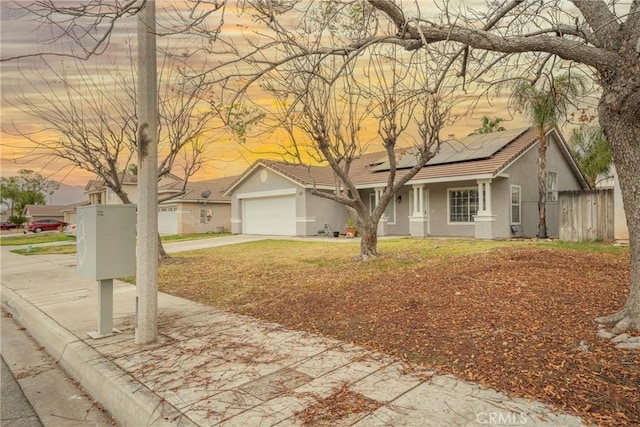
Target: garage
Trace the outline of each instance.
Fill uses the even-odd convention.
[[[178,234],[177,206],[169,206],[165,207],[158,207],[158,228],[159,234],[164,235],[173,235]]]
[[[243,234],[270,235],[283,235],[292,236],[296,235],[296,201],[295,194],[289,194],[267,197],[263,197],[247,198],[243,199]]]

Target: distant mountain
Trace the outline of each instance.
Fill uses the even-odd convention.
[[[73,186],[62,183],[59,184],[59,189],[55,191],[52,195],[47,195],[46,200],[47,205],[67,205],[79,203],[88,200],[87,194],[84,194],[84,186]]]

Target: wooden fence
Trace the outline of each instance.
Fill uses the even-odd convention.
[[[576,242],[589,241],[614,241],[614,209],[613,190],[609,189],[603,190],[567,191],[559,192],[559,215],[560,219],[559,230],[559,240]]]

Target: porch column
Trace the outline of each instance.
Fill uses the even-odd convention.
[[[387,235],[387,223],[388,219],[385,212],[383,210],[380,220],[378,224],[377,235],[382,236]],[[374,188],[375,194],[375,206],[377,206],[384,191],[384,187]]]
[[[492,215],[491,185],[491,179],[487,180],[478,180],[478,194],[479,204],[478,215]]]
[[[496,216],[492,214],[491,179],[485,180],[478,180],[478,211],[474,218],[475,226],[475,237],[479,239],[494,239],[496,231],[495,229]]]
[[[412,185],[413,193],[413,210],[409,219],[409,229],[411,237],[425,237],[429,235],[429,222],[428,213],[426,213],[425,196],[425,188],[424,184]]]
[[[414,199],[412,217],[420,217],[424,215],[424,184],[418,185],[413,185],[413,201]]]

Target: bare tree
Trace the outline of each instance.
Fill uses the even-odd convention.
[[[450,64],[455,67],[463,84],[473,79],[481,83],[497,78],[495,70],[513,73],[524,72],[523,77],[535,80],[546,67],[559,65],[558,59],[569,65],[579,65],[599,86],[601,94],[598,105],[599,122],[611,147],[620,185],[629,229],[631,268],[631,287],[627,301],[619,312],[596,320],[600,322],[614,324],[614,331],[633,330],[640,331],[640,191],[640,175],[637,168],[640,163],[640,0],[634,0],[624,5],[615,1],[595,0],[570,0],[572,7],[561,8],[562,2],[513,0],[503,3],[494,3],[483,10],[457,10],[448,2],[443,2],[440,12],[440,18],[426,19],[427,10],[410,10],[393,1],[381,0],[369,0],[368,3],[394,24],[394,30],[388,33],[385,26],[379,26],[380,32],[371,37],[354,41],[351,46],[355,47],[375,41],[399,44],[409,49],[437,49],[439,45],[454,45],[459,53]]]
[[[440,142],[439,132],[446,123],[450,107],[443,100],[443,90],[436,89],[427,57],[424,52],[407,52],[394,46],[373,45],[350,55],[306,55],[278,64],[277,57],[255,63],[257,68],[266,65],[251,82],[241,85],[239,96],[252,98],[251,83],[260,83],[260,87],[275,99],[275,108],[271,105],[267,116],[275,121],[274,128],[286,131],[288,138],[280,143],[285,160],[301,163],[325,163],[333,169],[337,188],[332,192],[313,190],[312,194],[344,204],[356,224],[361,237],[360,258],[365,259],[378,256],[377,245],[378,224],[390,202],[396,194],[438,151]],[[376,191],[375,206],[369,206],[368,200],[363,200],[350,174],[353,161],[377,147],[385,153],[388,170],[380,189]],[[309,51],[314,47],[305,46],[300,37],[279,26],[276,33],[284,57],[293,58],[302,51]],[[319,31],[331,32],[338,29],[329,25],[333,17],[331,3],[327,9],[318,11],[324,16],[313,16],[313,23]],[[399,170],[397,166],[399,158],[412,157],[411,168]],[[372,140],[365,140],[365,127],[377,128],[377,136]]]
[[[36,129],[28,130],[17,124],[11,129],[2,129],[25,139],[18,148],[26,151],[25,160],[46,159],[51,162],[61,160],[83,170],[94,173],[124,204],[133,203],[123,186],[137,158],[137,139],[138,123],[136,111],[136,90],[134,69],[120,70],[116,67],[105,74],[82,63],[73,60],[73,79],[69,77],[69,70],[60,71],[42,59],[42,66],[32,72],[21,72],[26,84],[12,93],[5,93],[5,101],[33,119]],[[162,155],[158,168],[158,180],[172,172],[183,180],[180,190],[160,200],[166,201],[184,194],[188,181],[201,167],[205,150],[213,141],[213,114],[202,79],[182,79],[173,61],[164,67],[163,84],[159,98],[159,151]],[[159,244],[161,258],[169,257]]]
[[[623,4],[613,0],[577,0],[563,1],[511,0],[503,2],[489,2],[483,7],[467,7],[463,1],[414,2],[409,5],[389,0],[301,3],[290,1],[253,0],[245,2],[259,12],[267,30],[256,32],[256,37],[268,40],[264,43],[250,43],[251,48],[239,56],[232,64],[248,61],[260,69],[254,72],[238,69],[235,74],[249,81],[292,60],[323,57],[331,55],[353,56],[374,44],[401,46],[408,51],[424,50],[438,64],[442,83],[456,77],[458,90],[469,95],[486,95],[489,89],[503,86],[506,82],[520,79],[535,83],[542,76],[561,70],[588,75],[598,92],[598,119],[611,146],[624,203],[630,236],[631,282],[629,297],[619,312],[595,320],[612,325],[615,332],[631,329],[640,331],[640,191],[640,177],[637,167],[640,162],[640,1],[636,0]],[[319,7],[325,18],[326,33],[303,23],[305,17],[317,15]],[[343,21],[350,20],[356,24],[346,38],[334,37]],[[285,44],[297,49],[288,57],[273,58]],[[288,32],[287,27],[301,21],[298,33]],[[289,35],[279,39],[269,38],[269,32]],[[313,36],[317,42],[305,45],[299,41]],[[228,73],[219,80],[228,81],[233,77]]]
[[[442,69],[442,80],[456,76],[460,90],[469,91],[477,85],[490,85],[518,78],[536,81],[540,75],[553,69],[577,67],[591,78],[600,90],[598,109],[599,121],[610,144],[619,178],[629,229],[631,266],[631,286],[628,299],[619,312],[596,320],[615,324],[614,331],[629,329],[640,330],[640,193],[636,190],[640,185],[640,176],[637,172],[640,156],[640,0],[633,0],[623,4],[613,0],[576,0],[564,1],[512,0],[501,2],[488,2],[485,7],[465,7],[463,2],[415,2],[405,6],[392,0],[370,0],[346,2],[322,2],[324,14],[333,17],[329,30],[346,17],[357,24],[349,34],[348,40],[329,37],[324,32],[312,49],[300,48],[295,57],[322,55],[351,55],[370,45],[384,43],[403,47],[409,51],[422,49],[430,54]],[[290,22],[301,22],[318,2],[256,1],[249,4],[264,17],[268,29],[276,29],[291,16]],[[247,58],[253,58],[256,65],[262,57],[265,69],[272,69],[288,59],[280,59],[276,62],[265,60],[284,42],[294,46],[300,45],[295,37],[263,44],[255,41],[264,35],[256,31],[245,52],[234,51],[239,56],[231,60],[231,64],[238,64]],[[183,26],[181,34],[199,34],[210,45],[199,48],[199,52],[213,52],[210,41],[220,37],[220,25],[209,32],[204,18],[196,26]],[[236,74],[252,80],[256,72],[241,70]],[[314,36],[314,29],[301,27],[301,32],[295,35]],[[225,3],[213,1],[193,4],[210,4],[212,8]],[[212,66],[211,71],[220,70],[221,64]],[[220,77],[218,81],[230,79],[228,75]],[[37,4],[55,3],[42,0]]]

